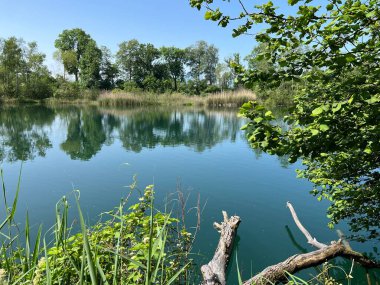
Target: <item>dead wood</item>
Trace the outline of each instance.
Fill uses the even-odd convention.
[[[224,221],[220,224],[214,222],[214,226],[220,234],[220,237],[218,245],[212,260],[208,264],[201,266],[201,271],[203,276],[203,280],[202,284],[207,285],[225,285],[226,283],[225,273],[231,254],[235,236],[240,222],[240,217],[236,216],[228,217],[227,213],[224,210],[223,213]]]
[[[380,264],[351,249],[347,242],[343,240],[333,241],[328,245],[318,242],[306,229],[299,220],[297,215],[292,205],[288,201],[287,205],[297,226],[307,239],[308,243],[318,248],[317,250],[303,254],[296,254],[277,264],[270,266],[243,283],[243,285],[248,285],[252,284],[259,285],[274,284],[286,280],[287,274],[293,274],[301,270],[315,266],[320,265],[329,260],[339,256],[353,260],[368,269],[373,268],[380,268]],[[222,224],[214,223],[214,227],[219,231],[220,235],[219,243],[213,258],[208,264],[201,267],[203,278],[203,285],[226,285],[225,273],[230,257],[234,239],[241,219],[237,216],[233,216],[228,219],[227,213],[223,211],[224,220]]]

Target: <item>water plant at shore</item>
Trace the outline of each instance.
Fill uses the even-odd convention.
[[[97,222],[94,226],[88,227],[85,223],[79,202],[79,192],[74,192],[78,211],[80,231],[73,226],[69,226],[68,215],[69,204],[67,198],[63,197],[56,205],[56,224],[43,235],[40,226],[33,244],[28,215],[27,215],[23,232],[14,221],[20,187],[18,186],[12,207],[8,207],[4,182],[3,185],[4,200],[7,216],[0,226],[1,235],[0,260],[0,284],[177,284],[187,284],[192,261],[189,257],[189,251],[192,238],[190,233],[182,226],[178,226],[179,220],[173,217],[168,213],[160,212],[154,208],[154,193],[152,185],[146,187],[137,203],[131,206],[126,206],[130,196],[124,200],[113,210],[103,214],[106,220]]]
[[[242,89],[233,91],[226,91],[218,92],[202,96],[190,96],[179,93],[175,93],[169,94],[170,93],[160,94],[147,93],[121,92],[104,92],[98,97],[97,101],[101,107],[124,107],[135,106],[158,105],[191,105],[196,106],[219,107],[239,107],[245,102],[256,99],[256,94],[248,89]]]

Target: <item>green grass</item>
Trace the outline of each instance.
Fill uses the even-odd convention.
[[[80,229],[77,233],[71,233],[76,230],[69,227],[68,216],[69,203],[65,196],[55,206],[56,224],[43,234],[40,226],[36,234],[32,235],[28,213],[26,217],[22,231],[14,219],[16,211],[20,189],[20,180],[11,206],[9,208],[4,180],[1,172],[4,205],[7,214],[0,228],[0,284],[142,284],[146,285],[155,284],[187,284],[191,281],[187,277],[192,267],[192,261],[189,257],[189,253],[184,245],[188,243],[191,235],[185,231],[177,232],[179,220],[172,217],[170,213],[163,213],[154,208],[154,195],[153,186],[146,187],[137,203],[127,207],[128,199],[122,201],[119,206],[102,215],[107,218],[90,227],[85,223],[79,201],[79,192],[74,191],[74,198],[77,206]],[[32,236],[36,237],[35,242],[31,243]],[[135,185],[130,190],[134,191]]]
[[[220,92],[203,96],[188,96],[180,93],[164,94],[142,93],[134,93],[130,92],[120,93],[122,92],[115,93],[109,92],[103,93],[99,96],[98,101],[99,105],[105,107],[128,107],[133,106],[160,105],[164,106],[165,105],[176,106],[183,105],[215,107],[238,107],[247,101],[256,99],[256,95],[248,90],[242,89],[237,91]]]

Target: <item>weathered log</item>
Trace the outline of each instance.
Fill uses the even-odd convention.
[[[287,279],[287,273],[293,274],[301,270],[316,266],[321,264],[338,256],[355,259],[354,260],[367,268],[380,268],[380,264],[377,263],[365,257],[361,254],[352,250],[348,250],[340,240],[338,242],[334,242],[330,245],[324,247],[309,253],[293,255],[284,261],[268,267],[250,279],[242,283],[245,285],[255,284],[256,285],[267,285],[276,283]]]
[[[367,269],[374,268],[380,268],[380,264],[351,249],[347,243],[341,240],[333,241],[328,245],[318,242],[306,229],[299,220],[293,207],[288,201],[287,205],[297,226],[305,236],[310,244],[318,248],[317,250],[307,253],[294,255],[279,263],[268,267],[242,284],[246,285],[255,284],[255,285],[274,284],[286,280],[288,273],[293,274],[301,270],[322,264],[325,262],[338,256],[354,260]],[[226,285],[225,273],[231,253],[234,239],[240,220],[239,216],[234,216],[228,218],[227,213],[223,211],[224,221],[222,224],[214,223],[215,227],[221,234],[217,249],[212,260],[208,264],[201,267],[203,278],[202,285]]]
[[[224,210],[223,213],[224,221],[220,224],[214,222],[214,226],[218,231],[220,233],[220,237],[218,245],[214,255],[211,261],[207,264],[201,267],[201,271],[203,276],[203,280],[202,284],[207,285],[225,285],[226,283],[225,273],[230,257],[233,246],[234,240],[238,227],[240,223],[240,217],[236,216],[228,217],[227,213]]]

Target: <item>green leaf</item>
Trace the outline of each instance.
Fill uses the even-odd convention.
[[[207,20],[211,19],[213,15],[213,12],[208,10],[208,11],[205,12],[204,18]]]
[[[312,134],[312,136],[314,136],[319,134],[319,130],[315,129],[310,129],[310,130]]]
[[[288,3],[293,6],[294,5],[298,3],[300,1],[298,0],[288,0]]]
[[[319,107],[315,109],[312,111],[312,116],[319,116],[322,112],[323,114],[324,109],[321,107]]]
[[[321,124],[319,127],[319,129],[323,132],[324,132],[328,130],[329,130],[329,129],[328,125],[324,124]]]
[[[332,109],[333,113],[337,112],[342,108],[342,104],[340,103],[336,104]]]
[[[267,111],[265,114],[265,117],[272,117],[272,112],[271,111]]]

